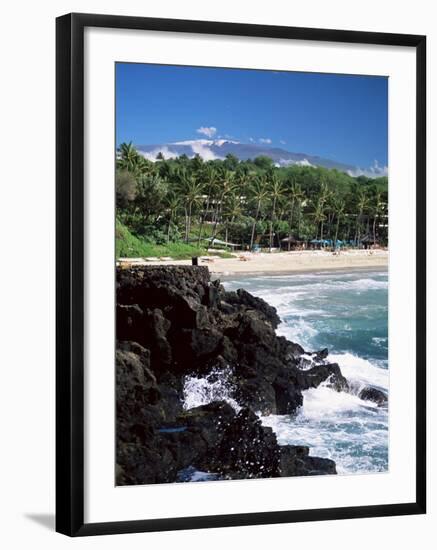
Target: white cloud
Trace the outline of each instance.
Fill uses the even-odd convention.
[[[278,162],[278,166],[287,166],[295,164],[293,160],[289,159],[285,159],[281,158]]]
[[[282,140],[280,140],[280,142],[282,145],[286,145],[286,141]]]
[[[272,142],[273,141],[269,138],[259,138],[259,142],[263,144],[271,144]]]
[[[255,141],[253,137],[249,137],[249,142],[253,143]]]
[[[207,161],[222,158],[214,154],[214,152],[205,144],[192,142],[191,145],[194,154],[198,154],[203,160]]]
[[[179,156],[177,152],[173,151],[172,151],[166,146],[162,146],[164,147],[159,147],[151,151],[147,152],[143,151],[139,151],[141,155],[142,155],[148,160],[155,162],[158,154],[161,153],[165,159],[175,158]]]
[[[225,144],[230,144],[228,143],[235,144],[239,144],[240,142],[235,140],[225,139],[217,139],[210,143],[213,145],[221,147],[222,146]]]
[[[357,177],[362,175],[371,178],[375,178],[389,175],[388,174],[388,166],[380,166],[377,160],[374,160],[373,164],[369,167],[365,169],[361,169],[360,166],[353,170],[348,170],[348,174],[353,177]]]
[[[296,161],[295,164],[303,166],[316,166],[307,160],[309,159],[304,158],[304,159]]]
[[[195,131],[198,133],[204,135],[210,138],[211,138],[216,134],[217,130],[218,129],[212,126],[210,127],[204,127],[202,126]]]
[[[308,159],[304,158],[304,159],[296,161],[295,163],[296,165],[307,166],[314,166],[313,164],[308,161]]]
[[[167,145],[158,146],[149,151],[140,151],[138,152],[148,160],[155,162],[158,154],[161,153],[165,159],[176,158],[180,156],[183,152],[191,158],[198,154],[205,161],[220,159],[224,159],[224,157],[217,155],[211,150],[211,146],[220,146],[227,142],[226,140],[215,140],[200,139],[198,140],[189,140],[171,143]],[[189,150],[187,150],[187,145],[191,150],[191,155]],[[181,150],[180,145],[185,148]]]
[[[278,163],[279,166],[287,166],[294,165],[314,167],[315,165],[310,162],[305,158],[301,160],[297,160],[297,161],[290,159],[285,159],[281,158]]]
[[[175,142],[170,145],[195,145],[199,144],[204,145],[212,145],[214,144],[214,140],[198,139],[200,140],[187,140]]]

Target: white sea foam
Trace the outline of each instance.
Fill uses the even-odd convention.
[[[386,337],[372,337],[372,342],[373,342],[375,346],[381,347],[388,343],[388,338]]]
[[[230,381],[231,371],[228,367],[227,369],[214,369],[207,375],[202,377],[194,376],[189,376],[185,377],[183,391],[183,406],[185,410],[208,404],[214,401],[225,401],[231,405],[237,413],[242,409],[233,397],[233,387]]]
[[[363,291],[367,290],[371,290],[388,289],[388,281],[383,281],[372,278],[363,278],[365,279],[360,279],[348,281],[333,281],[329,284],[332,286],[337,286],[343,289],[356,290]]]
[[[369,385],[383,389],[387,391],[389,384],[389,371],[376,365],[368,360],[357,356],[351,353],[345,353],[341,354],[330,354],[327,359],[331,362],[339,364],[342,373],[355,387],[358,393],[364,386]]]
[[[277,332],[278,335],[284,336],[290,341],[298,343],[307,350],[311,350],[312,348],[311,340],[317,335],[317,331],[311,322],[307,321],[302,317],[294,320],[292,325],[290,325],[283,323],[278,327]]]
[[[325,386],[319,386],[318,388],[305,391],[303,404],[295,417],[271,415],[262,418],[263,425],[271,427],[277,436],[280,445],[305,445],[310,447],[311,455],[334,459],[339,474],[378,471],[385,471],[387,467],[387,411],[379,408],[373,403],[359,399],[356,395],[336,391]]]
[[[388,422],[388,411],[372,402],[360,399],[357,394],[367,384],[388,390],[388,370],[379,367],[371,362],[350,353],[329,355],[328,360],[339,364],[351,387],[351,392],[338,392],[324,384],[303,392],[303,404],[295,417],[270,415],[261,419],[264,425],[272,427],[281,445],[291,444],[309,446],[312,455],[335,459],[338,473],[344,474],[387,470]]]
[[[304,392],[304,404],[300,412],[301,417],[307,420],[322,420],[324,417],[336,415],[345,412],[362,412],[362,407],[366,407],[376,408],[376,404],[361,400],[355,395],[345,392],[338,392],[326,386],[320,386],[317,388],[312,388]]]
[[[293,305],[296,301],[305,297],[308,293],[307,289],[303,290],[299,290],[294,287],[282,287],[284,288],[275,289],[271,291],[265,292],[255,292],[253,293],[262,298],[266,301],[272,306],[279,309],[285,309]]]
[[[284,277],[257,277],[253,282],[244,285],[247,290],[266,300],[275,307],[283,308],[308,296],[310,297],[309,303],[305,305],[311,305],[311,298],[316,296],[318,300],[324,293],[329,292],[348,291],[357,294],[372,290],[386,290],[388,287],[388,280],[381,280],[376,277],[367,277],[356,279],[344,279],[344,275],[330,275],[329,277],[318,275],[307,275],[296,275]],[[225,281],[225,286],[237,288],[237,285]]]
[[[282,321],[277,330],[278,334],[298,343],[308,351],[328,347],[331,351],[336,347],[338,351],[329,354],[327,361],[338,363],[351,388],[351,392],[337,392],[323,384],[317,388],[303,392],[303,405],[294,416],[275,416],[262,417],[263,424],[273,428],[281,445],[290,444],[310,446],[311,455],[330,458],[336,461],[338,473],[350,473],[386,471],[388,466],[388,410],[370,401],[361,400],[358,395],[362,387],[370,385],[388,392],[389,382],[389,373],[384,352],[388,340],[384,335],[384,313],[387,309],[384,292],[389,288],[385,272],[364,272],[354,273],[336,272],[253,277],[243,281],[226,282],[225,286],[232,289],[242,287],[265,300],[276,308]]]
[[[194,482],[198,482],[215,480],[219,479],[219,475],[214,473],[206,472],[198,470],[192,466],[190,466],[178,472],[178,481],[187,482],[187,481]]]

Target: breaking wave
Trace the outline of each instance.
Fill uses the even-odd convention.
[[[183,406],[185,410],[191,409],[200,406],[205,405],[214,401],[225,401],[234,408],[237,413],[242,409],[233,396],[234,389],[230,379],[232,372],[229,367],[225,369],[214,369],[208,374],[204,376],[187,376],[184,381],[183,394]]]
[[[304,392],[303,405],[294,417],[270,415],[262,418],[263,424],[273,428],[280,444],[308,445],[313,455],[334,459],[339,473],[363,473],[388,471],[388,409],[358,398],[360,392],[366,385],[389,391],[387,314],[388,281],[386,272],[365,272],[345,273],[338,272],[254,277],[225,282],[225,286],[232,290],[242,287],[276,307],[282,322],[276,332],[303,346],[308,351],[329,348],[328,362],[338,363],[350,386],[350,393],[338,392],[324,385]]]

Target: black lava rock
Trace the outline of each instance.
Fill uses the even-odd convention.
[[[388,401],[388,397],[386,393],[376,388],[369,386],[367,386],[361,390],[358,396],[360,399],[375,402],[379,406],[383,406],[387,405]]]
[[[325,382],[338,391],[347,391],[348,385],[337,364],[327,364],[327,349],[312,354],[313,366],[305,371],[301,367],[301,359],[305,352],[301,346],[275,334],[280,320],[275,308],[244,290],[228,293],[218,281],[211,282],[207,266],[146,266],[117,270],[117,340],[116,361],[117,403],[117,484],[142,484],[175,482],[179,472],[193,467],[215,473],[222,479],[230,479],[335,473],[335,464],[327,459],[308,457],[308,452],[279,446],[272,430],[262,425],[256,413],[294,415],[303,403],[303,391]],[[207,376],[228,368],[234,397],[243,409],[237,414],[229,404],[218,401],[187,411],[183,410],[183,389],[186,376]]]

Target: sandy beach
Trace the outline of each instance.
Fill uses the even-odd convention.
[[[213,274],[225,275],[259,273],[281,273],[306,272],[328,270],[346,270],[358,268],[388,268],[388,250],[358,250],[342,251],[339,255],[326,251],[316,250],[318,251],[299,251],[264,253],[242,253],[226,259],[215,256],[207,256],[199,258],[199,265],[206,265]],[[120,258],[121,265],[190,265],[192,260],[173,260],[169,258],[144,259],[140,258]]]

